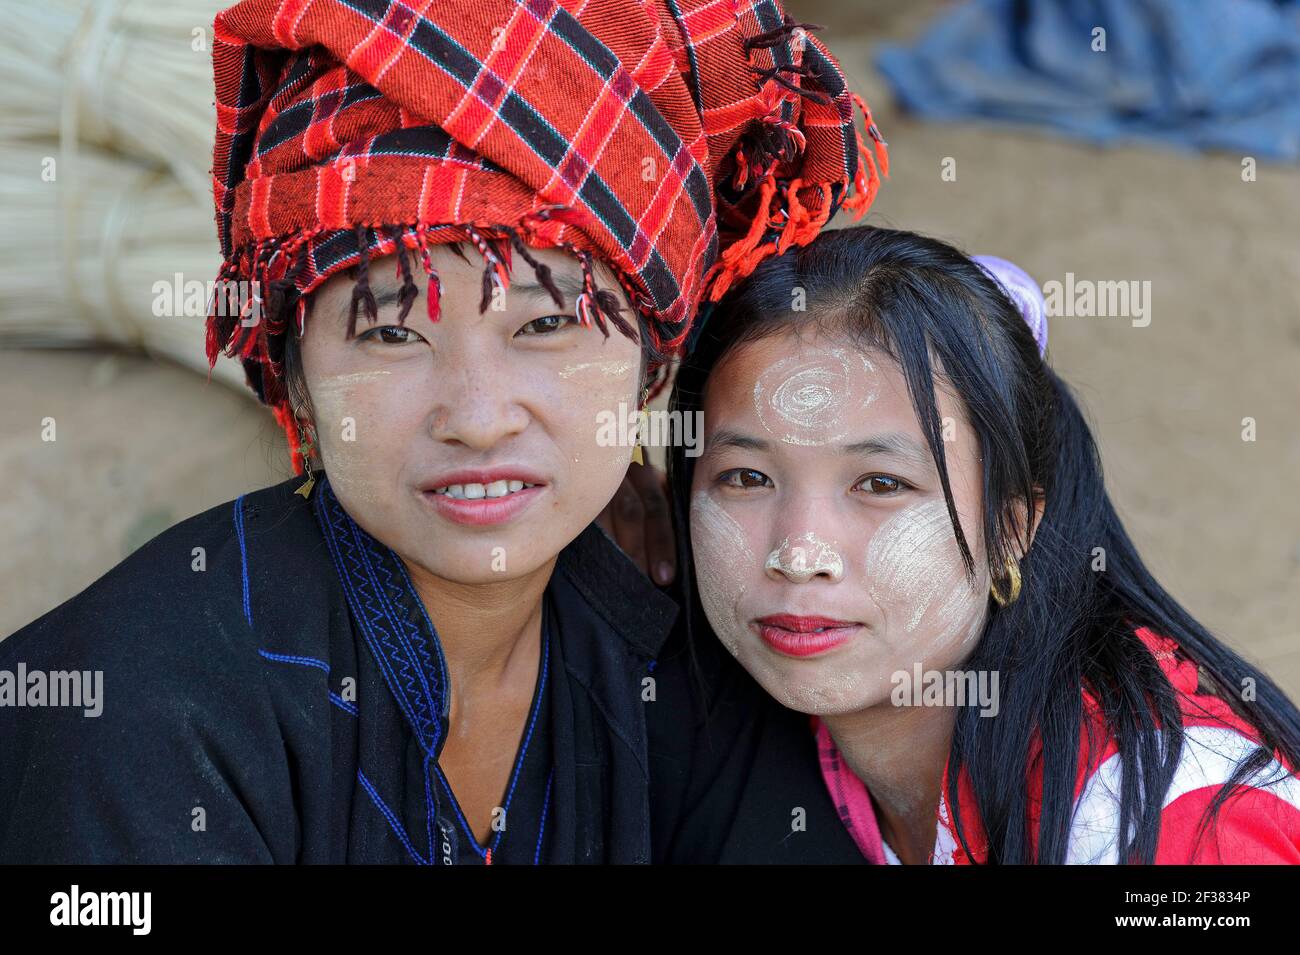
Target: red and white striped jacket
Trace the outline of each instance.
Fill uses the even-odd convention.
[[[1272,762],[1250,777],[1221,807],[1215,821],[1197,840],[1202,814],[1227,782],[1236,766],[1260,745],[1259,734],[1218,697],[1198,692],[1198,667],[1179,652],[1177,643],[1143,628],[1135,632],[1150,649],[1178,695],[1185,737],[1176,772],[1163,800],[1156,864],[1300,864],[1300,780],[1275,751]],[[1114,738],[1107,733],[1096,698],[1084,689],[1084,719],[1066,863],[1074,864],[1117,864],[1121,756]],[[867,789],[846,764],[824,724],[815,717],[810,718],[817,737],[823,777],[845,825],[870,861],[898,863],[897,857],[882,839]],[[939,799],[932,864],[969,864],[987,861],[987,844],[967,776],[963,775],[958,788],[959,814],[971,853],[962,850],[945,795]],[[1035,841],[1038,829],[1037,808],[1041,800],[1041,775],[1030,773],[1031,834]],[[1037,765],[1041,745],[1036,738],[1031,751],[1031,766]],[[946,768],[941,791],[946,794],[949,779]]]

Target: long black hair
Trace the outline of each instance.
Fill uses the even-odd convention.
[[[958,709],[948,766],[948,803],[956,806],[959,775],[966,770],[988,843],[989,863],[1065,862],[1083,724],[1082,687],[1092,691],[1123,757],[1118,832],[1129,836],[1118,848],[1121,862],[1152,863],[1156,854],[1162,803],[1182,754],[1183,732],[1177,693],[1135,630],[1143,626],[1175,641],[1199,669],[1202,684],[1257,729],[1264,744],[1241,762],[1202,820],[1202,832],[1237,785],[1271,763],[1275,749],[1291,767],[1300,766],[1300,712],[1274,683],[1211,635],[1153,578],[1138,554],[1108,497],[1094,438],[1071,392],[1041,357],[1030,329],[1015,306],[977,264],[951,245],[912,233],[867,226],[823,232],[812,244],[769,258],[712,309],[677,374],[670,410],[690,414],[701,411],[708,374],[732,348],[809,323],[884,352],[898,363],[937,468],[959,548],[973,577],[974,558],[955,515],[934,388],[936,368],[963,402],[982,449],[983,535],[991,578],[1007,593],[1008,561],[1019,557],[1024,586],[1020,598],[993,610],[967,667],[1000,673],[999,718],[980,718],[978,706]],[[709,634],[690,563],[689,496],[695,462],[676,441],[667,459],[684,600],[692,632]],[[1029,764],[1034,734],[1041,738],[1042,799],[1036,843],[1029,829],[1030,790],[1027,774],[1006,769]],[[1037,530],[1031,530],[1034,502],[1039,495],[1046,501]],[[953,814],[963,848],[971,851],[958,814]],[[1256,690],[1252,702],[1241,699],[1246,685]]]

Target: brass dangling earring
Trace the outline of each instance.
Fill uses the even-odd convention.
[[[294,450],[302,456],[307,476],[306,480],[294,493],[301,496],[305,499],[309,497],[314,486],[315,478],[311,465],[311,454],[315,444],[314,435],[309,424],[305,432],[300,439],[303,443]]]
[[[639,404],[637,436],[632,454],[631,460],[638,465],[645,465],[642,446],[640,442],[640,435],[644,427],[648,413],[644,407],[649,394],[649,388],[643,390]]]
[[[1006,565],[1009,582],[1009,594],[1005,596],[1001,593],[996,582],[990,582],[990,590],[993,597],[999,606],[1004,608],[1015,601],[1020,594],[1022,586],[1022,576],[1018,561],[1009,558]]]

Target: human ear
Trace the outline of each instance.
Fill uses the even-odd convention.
[[[1023,498],[1018,498],[1009,505],[1004,517],[1005,526],[1010,529],[1011,539],[1014,543],[1016,560],[1023,559],[1032,543],[1045,509],[1046,499],[1042,489],[1035,487],[1033,493],[1032,510],[1027,509]],[[1030,522],[1027,532],[1025,525],[1027,513]]]

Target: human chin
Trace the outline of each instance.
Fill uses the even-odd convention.
[[[861,710],[888,699],[891,668],[886,650],[875,637],[871,611],[860,612],[801,608],[798,614],[772,608],[783,604],[775,603],[770,599],[759,602],[747,600],[737,607],[733,625],[737,660],[772,697],[790,709],[813,715],[833,715]]]
[[[568,535],[573,520],[566,511],[564,462],[556,455],[520,452],[500,456],[499,463],[465,466],[451,463],[413,466],[403,482],[404,519],[396,534],[404,553],[438,578],[465,584],[481,584],[516,579],[543,567],[581,528]]]

